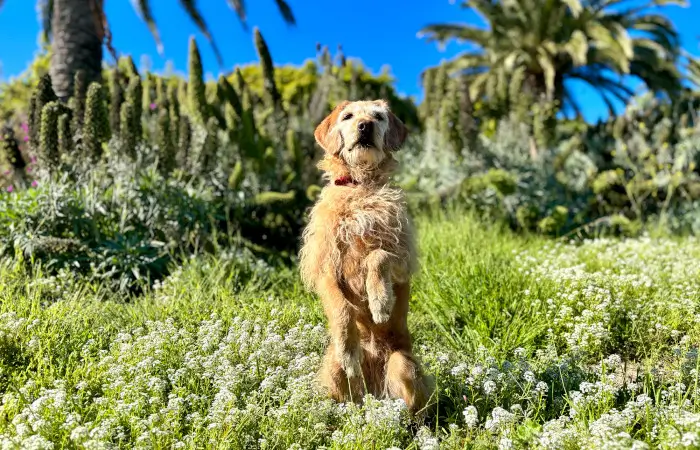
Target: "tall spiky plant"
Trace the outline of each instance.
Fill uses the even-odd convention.
[[[59,117],[58,122],[58,139],[59,153],[62,155],[68,155],[72,154],[73,150],[73,138],[71,128],[71,114],[65,113]]]
[[[132,105],[127,108],[131,110],[126,113],[132,120],[127,124],[124,123],[124,118],[123,105],[120,113],[121,121],[121,130],[129,129],[130,139],[133,139],[134,146],[140,142],[143,134],[142,121],[142,88],[140,76],[136,75],[130,78],[125,97],[125,103],[129,103]]]
[[[31,100],[29,123],[29,129],[30,145],[36,149],[40,144],[40,133],[43,114],[43,109],[45,105],[58,99],[52,87],[51,78],[49,74],[45,74],[40,78]]]
[[[40,164],[50,172],[55,172],[58,168],[60,162],[59,145],[59,134],[58,123],[60,115],[64,112],[64,106],[57,101],[53,101],[46,104],[42,109],[41,118],[40,140],[39,151],[38,153]]]
[[[4,125],[0,130],[0,156],[4,156],[6,160],[13,168],[16,173],[23,173],[24,169],[26,168],[27,164],[21,152],[19,143],[12,128],[8,125]]]
[[[169,83],[167,87],[167,94],[171,131],[171,141],[175,146],[179,141],[180,108],[180,102],[178,96],[178,84]]]
[[[219,93],[221,97],[219,100],[223,103],[230,105],[236,115],[240,118],[243,113],[243,107],[239,96],[235,89],[230,84],[225,76],[221,75],[218,81]]]
[[[263,75],[264,88],[267,98],[271,105],[276,106],[280,103],[281,97],[275,81],[274,72],[274,65],[267,45],[260,31],[257,27],[254,29],[255,43],[256,49],[259,57]]]
[[[140,134],[136,127],[136,123],[140,123],[140,117],[137,116],[137,107],[133,100],[128,99],[122,103],[120,110],[120,139],[121,143],[120,148],[121,153],[129,157],[130,159],[135,160],[137,155],[136,148],[140,138]]]
[[[177,161],[179,166],[191,170],[191,158],[190,151],[192,130],[190,122],[187,115],[181,115],[178,127],[178,138]]]
[[[124,101],[124,91],[122,87],[121,74],[117,66],[112,70],[112,74],[110,82],[110,124],[111,130],[116,133],[121,129],[120,125],[121,107]]]
[[[87,78],[85,70],[78,70],[75,75],[74,82],[73,96],[70,100],[70,105],[73,112],[73,118],[72,131],[74,134],[79,132],[82,130],[84,118],[87,90],[87,86],[86,82]]]
[[[159,166],[164,173],[169,174],[174,168],[176,160],[175,148],[172,139],[172,134],[169,110],[164,108],[160,108],[158,113],[157,128],[157,140],[159,159]]]
[[[89,87],[87,94],[85,115],[83,129],[83,145],[88,157],[94,160],[101,158],[103,152],[102,145],[109,140],[110,134],[108,114],[104,98],[102,86],[96,82],[92,82]]]
[[[191,36],[189,46],[189,61],[188,65],[189,69],[188,75],[189,75],[188,89],[187,93],[188,97],[188,105],[190,114],[198,123],[205,124],[210,116],[209,111],[209,107],[206,97],[206,88],[203,76],[203,68],[200,53],[195,38]]]
[[[199,165],[200,174],[205,175],[210,174],[214,168],[214,163],[219,145],[218,131],[219,129],[218,123],[214,117],[212,117],[207,121],[206,128],[206,136],[201,151],[199,159],[200,161],[200,167]]]

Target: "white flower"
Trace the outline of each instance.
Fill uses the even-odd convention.
[[[612,354],[607,357],[605,362],[607,366],[611,368],[615,368],[621,365],[622,361],[620,356],[616,354]]]
[[[495,431],[511,424],[515,421],[516,417],[514,414],[500,407],[495,407],[491,413],[491,418],[487,419],[485,426],[486,429],[490,431]]]
[[[492,394],[496,391],[497,387],[496,383],[492,380],[488,380],[484,382],[483,387],[484,392],[487,396]]]
[[[475,428],[478,424],[478,412],[476,406],[470,405],[463,410],[463,414],[466,425],[470,428]]]
[[[73,442],[79,443],[86,439],[89,435],[89,431],[87,427],[81,426],[75,428],[71,431],[70,438]]]
[[[513,444],[512,440],[506,437],[502,437],[499,442],[498,449],[501,450],[509,450],[513,448]]]
[[[439,450],[439,442],[437,438],[433,436],[429,429],[423,425],[418,431],[416,435],[416,439],[418,446],[421,450]]]
[[[696,432],[684,432],[681,438],[681,446],[688,448],[695,448],[700,446],[700,435]]]

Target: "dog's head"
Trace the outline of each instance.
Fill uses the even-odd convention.
[[[315,131],[315,138],[318,143],[325,151],[327,156],[339,158],[347,167],[348,171],[355,173],[372,171],[380,166],[386,159],[391,158],[391,152],[398,150],[404,142],[407,136],[407,128],[390,110],[388,103],[383,100],[368,101],[342,102],[319,124]]]

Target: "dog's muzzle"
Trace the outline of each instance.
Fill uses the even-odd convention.
[[[358,123],[357,127],[359,136],[358,142],[361,146],[365,147],[369,147],[373,146],[374,132],[374,124],[369,121],[365,121]]]

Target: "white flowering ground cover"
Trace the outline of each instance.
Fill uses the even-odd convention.
[[[317,301],[302,290],[294,270],[273,272],[261,265],[256,278],[240,286],[235,258],[193,258],[151,292],[133,299],[118,298],[98,286],[75,283],[68,272],[54,277],[31,273],[9,260],[0,264],[0,443],[3,449],[112,448],[325,448],[372,449],[541,448],[545,449],[610,448],[700,448],[700,398],[698,387],[700,328],[700,240],[692,238],[678,239],[595,240],[576,244],[515,237],[459,215],[419,220],[422,271],[415,281],[410,322],[418,354],[436,381],[438,394],[422,418],[409,418],[401,401],[366,399],[363,406],[337,404],[315,393],[314,378],[326,341],[325,322]]]

